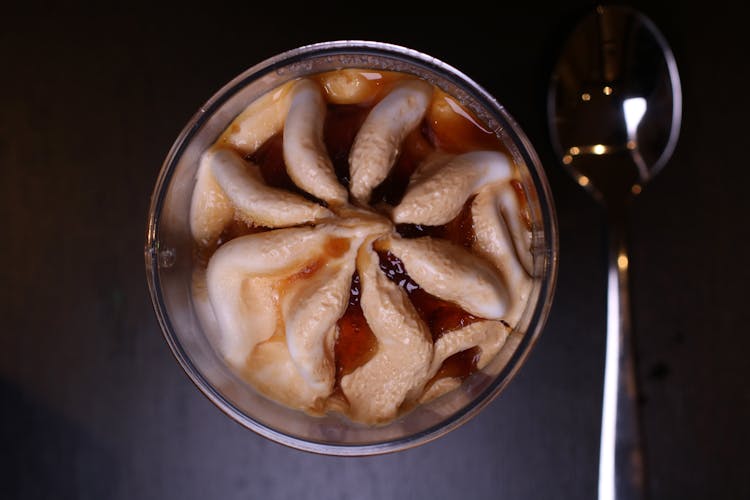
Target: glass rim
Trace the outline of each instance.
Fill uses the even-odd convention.
[[[438,59],[415,50],[389,43],[359,40],[339,40],[306,45],[280,53],[245,70],[217,91],[191,118],[178,135],[161,166],[151,199],[147,223],[145,257],[147,281],[152,304],[163,336],[176,360],[195,386],[221,411],[244,427],[268,439],[299,450],[332,456],[371,456],[400,451],[428,443],[463,425],[499,395],[515,376],[539,338],[549,314],[556,285],[559,249],[557,219],[552,195],[540,161],[532,145],[520,127],[497,100],[467,75]],[[539,294],[529,321],[529,327],[505,365],[482,392],[474,396],[470,402],[440,422],[424,430],[397,439],[361,444],[337,444],[306,439],[281,432],[250,417],[222,395],[204,376],[186,353],[176,335],[167,312],[160,283],[159,268],[159,240],[160,220],[165,198],[173,173],[186,147],[208,119],[231,97],[251,82],[269,73],[310,57],[345,55],[377,56],[400,60],[423,68],[449,81],[465,91],[499,122],[511,141],[518,146],[518,152],[524,159],[539,202],[545,248]]]

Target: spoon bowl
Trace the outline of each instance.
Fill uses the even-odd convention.
[[[653,23],[641,13],[627,7],[599,6],[579,23],[564,45],[551,79],[548,100],[548,120],[552,144],[560,162],[606,209],[609,223],[609,236],[607,310],[607,334],[599,466],[599,500],[632,500],[646,497],[645,470],[639,421],[628,286],[629,262],[626,237],[627,207],[630,201],[667,162],[675,149],[681,124],[682,100],[680,82],[675,59],[665,39]]]
[[[665,39],[652,22],[642,14],[628,7],[599,7],[580,22],[565,44],[553,74],[550,87],[548,111],[552,143],[558,158],[582,186],[586,187],[599,201],[609,206],[624,202],[641,191],[643,186],[667,163],[675,148],[680,130],[682,102],[680,82],[675,59]]]

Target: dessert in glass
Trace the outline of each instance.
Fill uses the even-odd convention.
[[[283,444],[314,452],[343,455],[375,454],[402,449],[429,441],[462,424],[497,395],[517,371],[541,331],[551,303],[556,272],[557,242],[553,204],[541,166],[526,137],[505,110],[473,81],[450,66],[412,50],[376,42],[342,41],[311,45],[281,54],[246,71],[218,92],[189,123],[169,153],[154,190],[146,244],[147,273],[154,306],[168,344],[190,378],[217,406],[246,427]]]

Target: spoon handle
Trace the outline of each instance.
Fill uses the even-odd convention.
[[[610,216],[610,237],[608,265],[607,335],[599,467],[599,500],[633,500],[646,498],[642,447],[639,425],[637,392],[634,363],[628,283],[628,256],[624,216]]]

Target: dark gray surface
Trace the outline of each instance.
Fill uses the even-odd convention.
[[[605,319],[605,230],[598,206],[554,163],[544,120],[546,81],[556,50],[581,9],[534,3],[505,11],[501,18],[482,12],[478,18],[362,18],[298,22],[213,11],[178,18],[46,16],[6,18],[0,31],[0,223],[0,314],[5,324],[0,337],[0,498],[430,498],[595,499]],[[557,201],[561,240],[559,285],[548,326],[526,365],[504,393],[473,421],[438,441],[410,451],[382,457],[345,459],[315,456],[275,445],[231,422],[191,385],[163,342],[147,296],[142,253],[148,200],[161,162],[185,122],[225,81],[270,55],[305,43],[340,38],[363,38],[400,43],[441,58],[473,77],[505,104],[537,146]],[[653,498],[747,498],[750,400],[748,360],[747,252],[749,207],[746,130],[748,63],[737,38],[743,27],[739,14],[676,2],[643,6],[672,44],[683,79],[685,110],[682,134],[674,158],[633,206],[632,260],[633,302],[642,383],[647,454]]]

